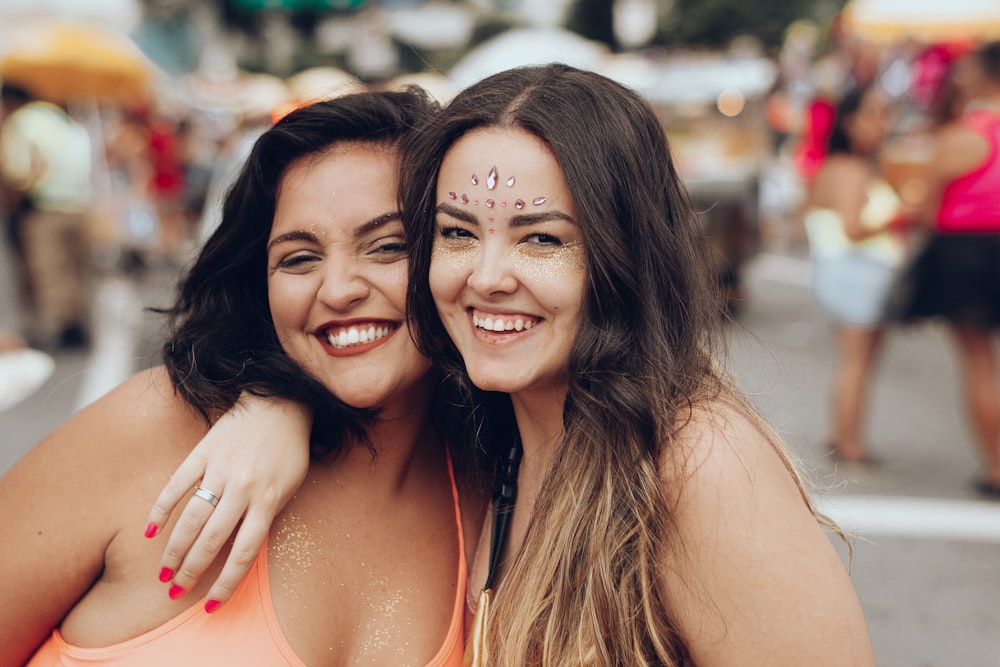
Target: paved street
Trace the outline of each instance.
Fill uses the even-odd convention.
[[[995,667],[1000,665],[1000,503],[980,502],[969,486],[977,471],[972,440],[961,411],[954,356],[943,331],[928,327],[890,334],[873,393],[870,435],[873,451],[887,463],[874,471],[834,465],[824,454],[826,394],[832,371],[833,332],[813,304],[808,289],[808,262],[793,257],[765,254],[757,258],[746,273],[747,301],[731,337],[730,366],[767,415],[783,433],[813,481],[822,506],[855,536],[852,574],[864,606],[880,667]],[[0,414],[0,472],[5,470],[38,439],[82,403],[154,358],[159,334],[152,317],[138,312],[136,303],[169,293],[170,274],[154,274],[138,293],[124,283],[105,284],[102,325],[95,335],[92,356],[84,352],[59,355],[56,375],[29,400]],[[0,325],[10,311],[0,294]]]

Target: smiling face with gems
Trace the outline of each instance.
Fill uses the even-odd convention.
[[[417,351],[409,335],[405,315],[405,295],[407,280],[407,252],[397,203],[394,177],[398,156],[394,150],[366,143],[342,143],[317,156],[306,156],[290,166],[281,180],[268,247],[268,298],[276,332],[288,355],[344,402],[355,407],[389,407],[393,402],[405,407],[417,393],[427,393],[423,383],[431,363]]]
[[[576,207],[563,174],[551,150],[537,137],[521,129],[487,128],[473,130],[454,143],[443,160],[438,179],[435,241],[429,283],[441,320],[463,358],[472,382],[481,389],[513,393],[536,390],[564,390],[570,350],[580,322],[586,273],[584,244]]]

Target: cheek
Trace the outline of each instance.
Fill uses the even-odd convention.
[[[387,265],[377,265],[373,267],[377,272],[369,274],[368,282],[379,290],[393,306],[403,311],[405,307],[408,276],[408,269],[405,260]]]
[[[301,327],[308,318],[310,308],[315,290],[313,286],[301,276],[279,275],[272,276],[268,281],[268,302],[274,327],[279,333],[292,328]]]
[[[433,298],[442,306],[441,301],[455,298],[462,287],[466,282],[475,263],[476,253],[475,247],[472,243],[456,247],[450,247],[439,243],[435,243],[431,260],[428,279]]]

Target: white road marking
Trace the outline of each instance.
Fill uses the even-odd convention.
[[[860,536],[876,536],[1000,543],[1000,502],[904,497],[870,496],[863,495],[835,496],[826,495],[814,498],[818,509],[836,521],[846,532]]]

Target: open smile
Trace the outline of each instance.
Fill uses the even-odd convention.
[[[541,321],[541,318],[523,314],[494,314],[472,309],[471,314],[473,326],[484,331],[495,332],[518,332],[529,330]]]
[[[336,356],[340,356],[365,352],[383,343],[394,333],[399,330],[401,323],[389,321],[372,321],[370,322],[356,322],[348,324],[325,326],[319,330],[317,336],[328,351]]]

